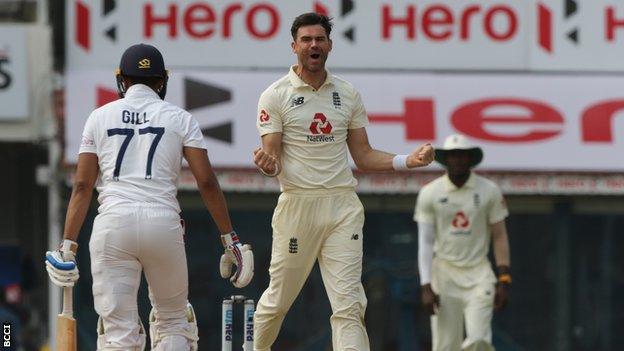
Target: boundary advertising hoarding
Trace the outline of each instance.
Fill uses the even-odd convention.
[[[0,121],[13,121],[24,120],[29,117],[29,85],[27,69],[29,63],[27,51],[27,32],[30,27],[17,25],[0,25],[0,107]]]
[[[287,0],[213,1],[190,0],[170,1],[138,1],[68,0],[67,5],[67,62],[69,68],[103,68],[117,62],[124,49],[138,41],[159,46],[171,67],[279,68],[290,63],[290,25],[295,16],[303,12],[316,11],[333,16],[335,25],[332,34],[334,49],[328,63],[334,68],[485,70],[549,70],[620,71],[624,68],[624,6],[624,2],[615,0],[471,0],[319,0],[291,1]]]
[[[425,141],[440,145],[446,136],[453,133],[463,133],[484,148],[485,158],[480,168],[485,170],[510,171],[624,172],[624,117],[624,95],[621,91],[624,77],[488,74],[368,74],[352,73],[338,74],[352,83],[360,91],[369,116],[370,125],[366,128],[373,147],[397,153],[406,153]],[[256,126],[258,96],[267,86],[287,72],[238,72],[174,71],[170,79],[167,100],[190,111],[198,121],[207,141],[212,162],[216,167],[252,168],[251,151],[260,144]],[[113,71],[69,71],[67,75],[66,161],[75,162],[84,122],[93,109],[117,98]]]

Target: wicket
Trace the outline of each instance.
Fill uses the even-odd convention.
[[[224,299],[222,303],[222,351],[232,351],[233,333],[233,308],[235,303],[244,303],[244,327],[243,350],[246,351],[253,351],[253,343],[254,337],[253,330],[254,324],[253,320],[255,311],[255,304],[253,299],[249,299],[241,295],[234,295]]]

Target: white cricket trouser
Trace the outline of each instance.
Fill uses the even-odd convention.
[[[90,243],[91,267],[93,279],[93,290],[95,310],[103,320],[104,335],[99,336],[98,346],[100,350],[139,350],[144,343],[145,335],[139,334],[140,326],[137,304],[137,297],[142,269],[149,286],[149,296],[156,315],[158,332],[169,334],[184,334],[188,327],[185,311],[188,297],[188,283],[187,266],[182,227],[179,216],[174,210],[161,207],[137,206],[124,206],[115,208],[100,214],[95,219]]]
[[[269,270],[270,276],[270,284],[259,300],[255,316],[254,335],[254,351],[268,351],[276,339],[285,316],[304,284],[316,260],[318,259],[323,281],[333,312],[331,319],[333,349],[343,351],[368,351],[370,347],[364,323],[364,315],[367,302],[361,281],[362,263],[362,250],[364,214],[362,205],[354,191],[350,190],[324,190],[290,191],[281,194],[272,219],[273,233],[272,257]]]
[[[489,263],[487,259],[475,267],[465,268],[454,266],[440,258],[435,258],[432,267],[432,289],[440,296],[440,305],[437,313],[431,317],[432,351],[493,351],[491,324],[492,319],[496,280]],[[467,336],[464,340],[464,330]]]

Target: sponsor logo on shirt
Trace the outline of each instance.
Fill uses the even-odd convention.
[[[82,137],[81,146],[94,146],[95,144],[94,140],[88,138],[84,136]]]
[[[317,143],[322,142],[335,142],[335,136],[330,134],[333,128],[332,124],[330,122],[323,113],[316,113],[310,126],[309,129],[312,134],[307,136],[308,143],[309,142]]]
[[[259,117],[260,125],[263,126],[269,124],[270,120],[270,116],[264,109],[260,111]]]
[[[293,97],[291,103],[291,107],[302,105],[304,102],[304,97]]]
[[[351,239],[352,240],[358,240],[359,238],[359,234],[352,234]]]
[[[451,233],[458,235],[469,235],[471,232],[469,228],[470,226],[470,220],[463,211],[458,211],[455,215],[451,223],[453,229]]]

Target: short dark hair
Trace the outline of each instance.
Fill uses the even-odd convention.
[[[321,25],[325,29],[327,37],[329,38],[331,33],[332,25],[332,19],[327,16],[312,12],[308,12],[310,13],[305,13],[298,16],[294,19],[291,29],[291,33],[294,41],[295,39],[296,41],[298,29],[303,26],[316,25]]]

